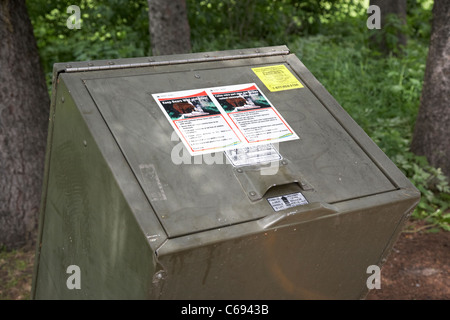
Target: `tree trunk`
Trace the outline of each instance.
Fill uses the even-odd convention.
[[[426,156],[430,164],[436,167],[440,167],[446,175],[450,178],[450,23],[450,1],[446,0],[435,0],[433,11],[433,15],[432,30],[428,55],[421,98],[421,103],[416,123],[411,149],[416,154]]]
[[[48,111],[50,103],[45,80],[39,57],[31,23],[28,16],[25,0],[0,0],[0,150],[0,244],[9,249],[16,248],[26,245],[33,245],[35,241],[41,193],[48,117]]]
[[[153,55],[166,55],[182,53],[186,53],[191,51],[190,38],[190,28],[187,16],[186,0],[148,0],[149,12],[149,25],[152,51]]]
[[[373,30],[373,34],[370,38],[370,43],[380,51],[386,54],[393,51],[396,52],[401,52],[401,47],[406,46],[407,42],[407,36],[397,29],[396,36],[397,43],[393,45],[392,41],[388,41],[386,32],[387,33],[394,31],[387,30],[388,26],[387,27],[388,16],[393,14],[397,16],[401,23],[401,24],[406,25],[406,12],[407,0],[370,0],[370,5],[376,5],[380,8],[381,16],[381,30]]]

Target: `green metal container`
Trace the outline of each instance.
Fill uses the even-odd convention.
[[[367,293],[368,266],[375,265],[381,267],[421,196],[416,189],[286,46],[132,59],[55,64],[45,177],[32,295],[33,299],[362,299]],[[202,157],[189,155],[153,95],[159,93],[254,83],[299,138],[278,143],[279,160],[237,166],[232,163],[206,163],[208,158],[225,156],[222,151]],[[79,266],[78,279],[79,289],[68,286],[74,274],[68,267]],[[174,161],[180,150],[186,155],[184,164]]]

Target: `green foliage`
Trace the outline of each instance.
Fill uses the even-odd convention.
[[[381,29],[374,33],[374,39],[378,42],[382,42],[382,38],[384,40],[387,51],[393,53],[397,55],[402,53],[402,47],[399,43],[399,35],[403,35],[406,36],[408,28],[406,24],[395,14],[388,14],[385,18],[385,22],[383,27]]]
[[[417,37],[410,36],[407,46],[401,56],[382,57],[378,52],[370,50],[367,43],[370,33],[364,25],[365,18],[362,16],[346,23],[345,33],[333,34],[323,34],[304,38],[300,37],[288,44],[289,48],[294,51],[308,68],[374,141],[402,171],[420,191],[422,195],[420,203],[413,214],[414,218],[427,220],[431,224],[450,231],[450,189],[448,181],[442,171],[429,165],[426,158],[415,155],[409,150],[419,106],[428,49],[428,44],[422,37],[423,32],[416,32]],[[340,29],[341,23],[334,23],[335,30]],[[430,17],[426,12],[423,17]],[[408,29],[408,34],[414,34]],[[416,25],[407,27],[416,28]]]
[[[431,34],[431,25],[433,0],[407,0],[407,32],[408,36],[420,41],[425,44],[427,44]]]
[[[104,0],[83,0],[76,3],[72,1],[50,0],[28,0],[27,5],[30,18],[32,22],[48,84],[50,84],[53,64],[58,62],[79,61],[102,59],[113,59],[148,55],[150,46],[148,31],[148,10],[146,1]],[[72,12],[67,13],[67,8],[73,4],[79,5],[81,13],[81,29],[68,29],[66,23]]]
[[[219,45],[224,41],[229,44],[240,44],[250,41],[263,41],[270,45],[284,43],[290,35],[312,35],[328,33],[342,33],[341,29],[335,29],[335,22],[343,22],[342,26],[352,21],[353,18],[367,16],[366,10],[370,0],[263,0],[259,1],[245,0],[187,0],[188,12],[192,38],[196,42],[214,42],[215,45]],[[432,0],[407,0],[407,19],[409,30],[415,36],[419,35],[422,39],[429,39]],[[388,24],[388,32],[392,34],[404,29],[393,16]]]
[[[324,31],[332,21],[343,21],[349,16],[354,16],[363,9],[363,1],[339,0],[279,0],[275,1],[271,0],[260,1],[242,0],[187,0],[192,39],[194,51],[202,51],[249,47],[257,45],[275,45],[284,44],[292,36],[317,34]]]

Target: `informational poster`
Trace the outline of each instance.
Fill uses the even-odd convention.
[[[247,143],[266,142],[264,143],[277,142],[298,139],[295,133],[257,87],[255,83],[251,84],[237,85],[211,89],[212,95],[227,114],[228,118],[237,128]]]
[[[174,92],[152,95],[156,100],[173,127],[184,143],[191,155],[203,154],[221,151],[227,149],[227,147],[240,145],[242,142],[223,114],[215,103],[211,99],[209,94],[205,89]]]
[[[246,84],[156,94],[152,95],[168,120],[181,139],[192,156],[202,154],[242,148],[247,148],[255,146],[291,140],[300,138],[292,129],[254,83]],[[275,158],[275,154],[271,152],[270,158]],[[260,151],[265,149],[250,149]],[[235,150],[235,154],[242,153]]]

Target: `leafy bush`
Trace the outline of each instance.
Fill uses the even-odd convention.
[[[370,50],[367,43],[370,31],[365,28],[363,15],[345,24],[354,28],[346,28],[346,34],[337,34],[319,35],[305,38],[299,37],[293,40],[289,46],[315,76],[330,92],[344,108],[422,193],[421,201],[413,214],[414,218],[423,219],[429,222],[429,226],[437,226],[450,231],[450,189],[448,180],[440,169],[432,168],[424,157],[417,156],[409,150],[419,106],[428,49],[428,43],[420,36],[416,38],[410,37],[402,56],[392,56],[384,57],[378,52]],[[428,13],[423,15],[429,17]]]
[[[59,62],[96,60],[97,59],[111,59],[144,56],[149,55],[150,41],[148,30],[148,10],[146,1],[100,0],[82,0],[77,3],[81,12],[81,29],[68,29],[66,23],[71,13],[67,13],[67,9],[74,1],[48,0],[27,0],[27,7],[33,26],[48,85],[50,86],[53,64]]]

